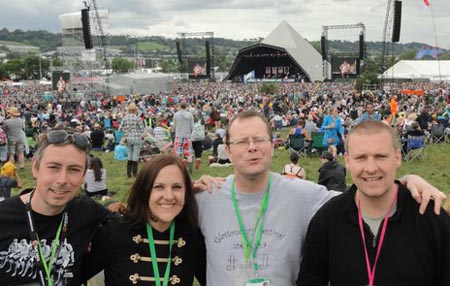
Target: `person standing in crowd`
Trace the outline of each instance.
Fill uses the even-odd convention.
[[[221,128],[221,115],[219,112],[211,102],[210,120],[210,124],[211,128],[217,129]]]
[[[343,192],[347,189],[346,182],[346,171],[344,167],[336,160],[330,152],[325,151],[321,155],[321,161],[322,165],[319,170],[319,175],[318,184],[325,186],[329,190],[333,190]]]
[[[36,183],[34,188],[25,190],[22,195],[8,199],[0,203],[0,262],[0,285],[47,285],[64,286],[81,284],[81,261],[89,245],[100,222],[107,218],[108,214],[107,209],[85,196],[76,197],[84,180],[84,175],[86,171],[90,146],[89,140],[79,133],[74,133],[66,129],[55,129],[41,135],[31,165],[32,173]]]
[[[442,210],[439,216],[433,215],[432,205],[427,208],[424,215],[419,215],[419,208],[408,189],[395,180],[396,172],[401,165],[401,149],[394,130],[383,122],[368,120],[354,127],[347,136],[345,162],[354,183],[348,192],[331,200],[318,211],[311,221],[306,239],[302,264],[297,285],[369,285],[450,285],[450,217]]]
[[[335,159],[337,155],[337,146],[340,142],[342,137],[344,134],[344,129],[342,125],[342,121],[338,115],[338,108],[332,108],[330,115],[325,116],[321,129],[325,132],[323,141],[323,145],[329,148]]]
[[[100,229],[92,243],[92,249],[84,263],[85,275],[89,277],[104,269],[105,283],[109,286],[121,286],[160,280],[161,284],[155,283],[155,285],[192,285],[195,276],[200,285],[205,285],[206,259],[205,247],[202,235],[197,226],[198,217],[197,206],[190,177],[181,159],[175,155],[160,154],[151,159],[140,171],[131,189],[126,208],[122,217],[109,221]]]
[[[98,157],[92,157],[89,161],[89,166],[86,172],[85,177],[85,187],[86,195],[90,197],[97,197],[106,196],[108,192],[106,181],[107,177],[107,172],[103,165],[102,160]]]
[[[195,120],[193,131],[191,137],[194,152],[195,156],[195,168],[198,172],[200,168],[202,154],[203,150],[202,142],[205,138],[205,128],[198,116],[194,116],[194,122]]]
[[[90,133],[90,137],[92,144],[92,150],[99,151],[103,151],[104,148],[103,147],[105,140],[105,133],[100,124],[96,123],[94,125],[94,130]]]
[[[192,114],[187,109],[187,104],[185,100],[181,100],[179,106],[179,110],[174,114],[173,121],[173,127],[175,134],[175,140],[174,144],[175,150],[177,155],[183,158],[184,163],[189,169],[190,173],[192,173],[192,161],[193,153],[191,137],[194,126],[194,119]]]
[[[128,151],[127,172],[127,177],[129,178],[137,176],[138,168],[139,156],[143,142],[143,138],[145,131],[144,126],[138,114],[138,109],[135,103],[130,103],[127,108],[127,113],[123,119],[119,128],[119,131],[123,132],[125,137]]]
[[[4,123],[3,127],[7,135],[8,139],[8,150],[9,160],[14,163],[17,156],[18,165],[20,169],[24,169],[24,155],[25,145],[23,133],[24,133],[23,128],[24,124],[23,120],[20,116],[19,110],[15,107],[10,107],[7,112],[9,117]]]
[[[362,122],[366,120],[381,120],[381,115],[377,112],[375,112],[374,104],[369,102],[369,103],[366,104],[366,111],[358,118],[357,123],[357,124]]]
[[[0,119],[0,161],[1,163],[5,162],[9,159],[8,154],[8,138],[6,133],[3,128],[3,120]]]
[[[196,182],[197,187],[207,188],[205,181],[214,190],[210,193],[203,192],[196,195],[199,208],[199,226],[205,238],[207,252],[207,284],[216,286],[235,285],[243,285],[257,277],[274,285],[294,285],[299,271],[303,250],[302,246],[311,217],[327,200],[341,193],[326,190],[323,186],[304,180],[291,180],[269,171],[274,150],[271,126],[262,114],[252,111],[245,111],[238,114],[230,121],[225,141],[227,151],[234,167],[234,175],[227,177],[224,184],[220,189],[211,184],[211,178],[205,178],[200,182]],[[416,176],[408,176],[408,181],[415,180],[425,185],[422,202],[426,206],[431,192],[435,197],[440,204],[446,196]],[[250,240],[248,229],[253,230],[255,238]],[[415,193],[415,187],[410,188]]]
[[[306,179],[306,174],[305,169],[298,165],[299,157],[299,155],[295,152],[291,152],[290,155],[290,163],[285,165],[282,171],[283,175],[289,178],[295,178]]]

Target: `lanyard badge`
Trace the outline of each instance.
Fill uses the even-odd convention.
[[[268,205],[269,196],[269,192],[271,184],[271,178],[269,174],[268,184],[260,206],[257,219],[254,226],[251,239],[247,235],[243,222],[241,212],[240,212],[236,196],[235,185],[235,178],[233,178],[231,189],[231,196],[234,208],[240,229],[242,242],[244,253],[244,264],[238,269],[238,273],[236,278],[237,282],[237,285],[241,285],[256,286],[260,285],[269,286],[270,282],[266,279],[262,278],[258,278],[250,279],[256,276],[259,269],[256,259],[257,252],[259,248],[261,241],[263,230],[265,217]],[[249,259],[251,254],[251,260]]]
[[[146,226],[149,243],[153,272],[155,279],[155,286],[161,286],[161,280],[163,281],[162,285],[167,286],[169,281],[170,272],[171,266],[171,260],[172,247],[174,239],[175,227],[175,222],[172,222],[170,228],[169,251],[169,255],[164,276],[163,278],[160,277],[155,246],[153,235],[153,232],[151,227],[147,222]]]
[[[34,189],[28,197],[25,207],[27,216],[27,221],[30,233],[30,238],[32,242],[32,245],[36,254],[37,268],[39,278],[42,286],[53,286],[53,277],[52,272],[55,260],[59,253],[61,241],[63,241],[65,237],[67,231],[68,219],[68,214],[65,208],[58,228],[51,246],[51,251],[50,256],[47,260],[38,234],[34,224],[32,213],[31,202],[32,197],[34,193]]]
[[[368,286],[374,286],[375,274],[377,264],[379,257],[383,244],[385,236],[389,218],[391,214],[393,208],[396,203],[398,196],[398,189],[388,212],[385,216],[380,236],[377,250],[375,260],[372,267],[371,266],[367,248],[364,229],[360,203],[358,198],[358,218],[359,226],[363,244],[366,263],[368,278],[369,282]]]

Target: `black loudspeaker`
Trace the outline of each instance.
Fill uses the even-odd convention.
[[[206,74],[208,78],[211,78],[211,61],[210,44],[208,40],[206,41],[205,41],[206,59]]]
[[[321,39],[321,46],[322,60],[327,60],[326,45],[326,40],[325,36],[322,36]]]
[[[402,2],[400,1],[395,1],[394,4],[394,18],[392,36],[392,42],[399,42],[400,38],[401,24],[402,6]]]
[[[359,57],[360,59],[364,59],[365,57],[365,50],[364,35],[362,34],[360,34],[359,39]]]
[[[81,10],[81,18],[83,34],[84,44],[86,49],[92,49],[93,47],[91,33],[90,26],[89,13],[89,9],[87,8],[85,8]]]
[[[176,41],[176,47],[178,60],[180,65],[182,64],[182,56],[181,45],[179,41]]]

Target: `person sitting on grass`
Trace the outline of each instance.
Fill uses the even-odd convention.
[[[300,167],[298,164],[299,159],[299,155],[295,152],[291,152],[290,157],[290,163],[285,165],[282,171],[282,174],[289,178],[293,178],[306,179],[306,174],[304,168]]]

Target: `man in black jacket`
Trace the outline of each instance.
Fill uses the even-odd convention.
[[[433,203],[428,207],[423,215],[419,213],[419,207],[406,187],[395,180],[396,172],[401,166],[401,148],[393,129],[382,122],[369,120],[354,127],[347,136],[345,162],[354,184],[347,192],[328,201],[312,218],[304,244],[304,253],[297,285],[335,285],[355,286],[364,285],[412,285],[416,286],[429,285],[450,286],[450,217],[444,210],[437,217],[433,212]]]
[[[321,160],[322,164],[321,168],[319,170],[319,177],[318,184],[326,186],[328,190],[333,190],[343,192],[346,190],[346,185],[345,181],[346,175],[346,171],[344,167],[338,162],[334,159],[333,155],[329,152],[323,152],[321,156]]]

